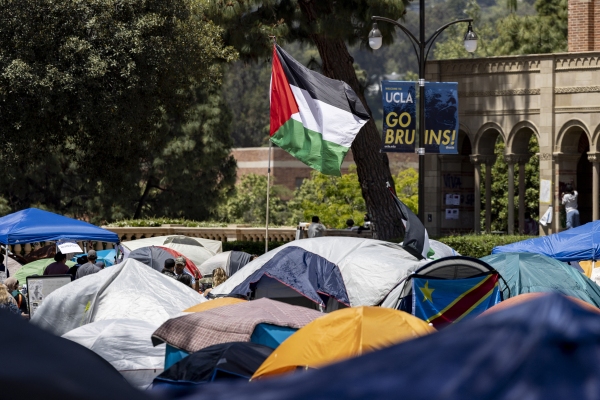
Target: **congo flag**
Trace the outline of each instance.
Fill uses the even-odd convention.
[[[490,274],[480,277],[452,280],[417,278],[413,278],[413,315],[432,324],[435,328],[439,328],[462,319],[476,316],[501,301],[498,285],[498,274]]]
[[[325,174],[340,176],[342,162],[358,132],[370,117],[363,105],[349,85],[344,82],[328,78],[303,66],[275,44],[273,51],[270,103],[270,134],[272,142],[309,166]]]

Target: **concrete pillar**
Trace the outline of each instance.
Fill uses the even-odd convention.
[[[594,221],[600,219],[600,208],[599,184],[600,162],[600,158],[597,154],[593,153],[594,154],[588,154],[588,160],[592,163],[593,167],[592,204],[593,204],[592,208],[593,218]]]
[[[508,165],[508,234],[513,236],[514,232],[514,165],[516,160],[514,155],[505,155],[505,160]]]
[[[524,235],[525,227],[525,169],[525,165],[528,161],[529,156],[525,156],[521,158],[520,157],[519,161],[519,233]]]
[[[486,233],[491,233],[491,185],[492,187],[491,176],[492,178],[491,171],[492,167],[495,162],[495,156],[488,156],[488,160],[486,160],[486,166],[485,189],[486,202],[485,207],[486,213],[485,211],[486,227]]]
[[[474,167],[474,227],[473,227],[475,234],[481,234],[481,194],[480,190],[481,176],[481,165],[483,161],[476,155],[471,155],[470,158],[471,163],[473,163]]]

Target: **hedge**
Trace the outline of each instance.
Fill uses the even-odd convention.
[[[229,241],[223,243],[223,251],[242,251],[259,256],[265,253],[265,242],[263,241],[251,242],[253,241]],[[287,242],[283,242],[269,241],[269,250],[274,249],[286,243]]]
[[[453,248],[462,255],[476,258],[480,258],[491,254],[493,247],[504,245],[532,238],[534,236],[512,235],[496,235],[486,234],[484,235],[472,235],[452,236],[440,238],[437,240]]]

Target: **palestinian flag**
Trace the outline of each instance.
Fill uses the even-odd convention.
[[[427,230],[419,219],[394,193],[388,181],[387,186],[400,214],[405,230],[404,240],[402,246],[405,250],[418,259],[426,259],[434,253],[430,248]]]
[[[363,105],[349,85],[344,82],[328,78],[305,67],[294,59],[276,44],[273,50],[270,103],[270,134],[272,142],[309,166],[325,174],[340,176],[342,162],[358,132],[370,117]]]

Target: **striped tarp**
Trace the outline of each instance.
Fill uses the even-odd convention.
[[[216,344],[231,342],[248,342],[256,326],[262,323],[298,329],[324,314],[317,311],[264,298],[257,300],[215,308],[207,311],[186,315],[168,320],[156,330],[152,336],[154,346],[164,342],[174,347],[191,353]]]

